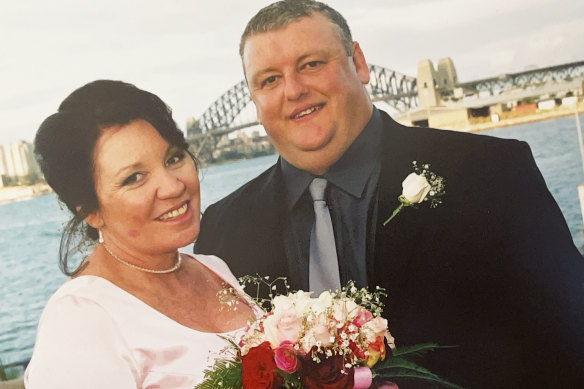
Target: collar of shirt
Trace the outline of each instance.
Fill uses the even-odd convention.
[[[357,198],[361,197],[367,182],[374,168],[380,162],[381,147],[382,121],[380,112],[375,107],[370,119],[364,128],[344,154],[331,167],[323,176],[334,185]],[[292,209],[298,201],[315,176],[310,173],[296,168],[281,157],[281,165],[286,187],[288,209]]]

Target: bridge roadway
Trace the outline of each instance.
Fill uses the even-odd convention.
[[[258,124],[256,121],[240,124],[235,124],[237,117],[251,101],[246,82],[242,80],[227,91],[213,103],[209,107],[197,121],[187,128],[187,139],[194,145],[199,153],[205,148],[214,148],[218,138],[231,132]],[[584,77],[584,60],[565,64],[500,75],[493,77],[456,84],[455,88],[461,88],[466,95],[488,91],[492,95],[513,90],[535,88],[549,82],[565,82]],[[381,66],[369,64],[370,82],[368,86],[368,90],[374,102],[383,101],[400,112],[406,112],[418,106],[418,95],[416,78],[401,73]],[[453,91],[437,91],[448,94]]]
[[[531,86],[540,86],[544,83],[551,81],[558,82],[563,82],[584,77],[584,61],[580,61],[570,63],[535,69],[514,73],[503,74],[495,77],[487,78],[458,84],[457,87],[463,88],[464,91],[477,92],[488,91],[492,94],[499,92],[520,88],[526,89]]]

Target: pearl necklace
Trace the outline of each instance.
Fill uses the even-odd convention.
[[[173,272],[177,270],[181,265],[181,261],[182,261],[180,253],[177,252],[177,261],[175,265],[171,268],[164,270],[155,270],[141,267],[130,263],[120,258],[116,255],[102,242],[102,244],[107,252],[115,259],[123,264],[132,268],[138,270],[149,273],[160,274],[165,274]]]

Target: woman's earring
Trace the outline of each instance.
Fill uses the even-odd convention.
[[[98,239],[99,243],[104,243],[104,241],[102,233],[100,229],[98,229],[99,239],[99,241]]]

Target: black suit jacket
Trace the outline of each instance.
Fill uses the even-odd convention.
[[[385,316],[398,346],[426,342],[458,346],[451,349],[442,349],[428,355],[421,363],[442,377],[469,388],[584,387],[584,260],[574,245],[563,216],[548,190],[526,143],[449,131],[401,126],[383,112],[384,131],[382,167],[378,190],[378,218],[375,237],[374,263],[368,264],[369,285],[386,287],[389,296]],[[287,277],[293,289],[306,288],[307,284],[293,247],[285,247],[283,236],[287,223],[284,202],[284,185],[278,161],[274,166],[205,211],[194,252],[217,255],[226,261],[235,275],[255,274]],[[431,164],[430,169],[446,179],[446,193],[438,208],[430,208],[425,204],[405,209],[384,228],[381,224],[397,206],[403,179],[412,172],[412,161]],[[401,389],[422,386],[406,381],[399,381]]]

